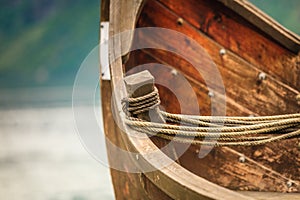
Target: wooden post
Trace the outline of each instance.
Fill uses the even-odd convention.
[[[138,97],[143,96],[150,93],[154,90],[154,77],[150,74],[151,73],[147,70],[125,77],[124,80],[126,87],[127,92],[129,97],[133,97],[134,98]],[[144,120],[149,121],[161,123],[165,123],[165,121],[162,115],[160,114],[158,106],[156,106],[148,111],[138,114],[137,117]]]

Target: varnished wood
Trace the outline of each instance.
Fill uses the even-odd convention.
[[[137,17],[144,1],[142,0],[131,0],[127,1],[111,1],[110,6],[110,10],[116,12],[110,13],[110,26],[114,28],[114,35],[110,38],[114,38],[115,48],[119,48],[114,50],[116,51],[114,52],[120,52],[121,56],[126,56],[132,44],[133,32],[127,32],[125,31],[129,31],[134,29]],[[124,33],[125,32],[127,33],[125,34],[120,35],[120,33]],[[122,17],[116,20],[120,15]]]
[[[156,26],[166,28],[170,28],[173,30],[178,31],[193,39],[205,49],[217,65],[222,77],[226,91],[227,96],[254,113],[261,115],[270,115],[296,112],[300,109],[296,99],[297,91],[269,76],[264,81],[260,81],[258,76],[260,72],[256,67],[246,62],[238,56],[228,51],[223,57],[219,53],[222,47],[187,23],[180,25],[177,24],[177,16],[156,1],[150,0],[143,11],[143,15],[138,24],[141,27],[150,26]],[[193,66],[179,56],[166,51],[152,50],[145,50],[153,55],[158,59],[175,68],[186,76],[191,78],[201,84],[206,84],[202,78],[203,74],[199,74],[195,67],[199,67],[202,71],[206,71],[205,65],[210,65],[210,59],[205,59],[195,51],[189,51],[190,57],[199,66]],[[143,42],[149,44],[157,43],[158,44],[169,40],[170,46],[188,49],[192,47],[184,41],[179,39],[167,39],[172,36],[161,34],[146,39],[142,34],[140,37]],[[280,103],[281,109],[277,108]],[[209,78],[214,78],[214,75]],[[210,73],[208,70],[206,74]]]
[[[287,193],[274,193],[268,192],[239,192],[242,194],[248,195],[254,197],[258,200],[300,200],[300,196],[299,194]]]
[[[171,163],[167,168],[163,168],[157,171],[150,173],[145,173],[146,176],[159,188],[166,193],[172,198],[177,199],[189,199],[193,198],[206,199],[230,199],[234,198],[243,199],[251,199],[211,183],[193,174],[175,163]],[[135,131],[131,130],[125,126],[122,120],[122,112],[121,101],[126,95],[124,84],[119,84],[123,77],[121,58],[117,56],[121,47],[113,45],[120,45],[120,41],[118,38],[117,41],[113,41],[110,48],[110,59],[115,58],[110,66],[112,77],[112,84],[116,111],[121,114],[116,116],[115,122],[123,126],[125,131],[135,134]],[[159,149],[153,144],[151,140],[146,138],[142,140],[135,137],[130,137],[130,135],[123,135],[123,140],[127,141],[129,145],[137,151],[143,153],[145,161],[154,167],[162,162],[160,159],[168,160],[169,158],[165,155],[163,153],[157,152],[157,156],[153,157],[148,157],[146,152],[155,152]],[[110,36],[119,33],[120,29],[119,25],[117,22],[125,18],[120,14],[119,9],[123,1],[117,0],[111,1],[110,26],[111,29]],[[153,173],[159,176],[159,180],[154,179],[155,176],[151,176]]]
[[[127,173],[129,172],[118,170],[121,169],[132,168],[133,163],[130,157],[124,157],[124,154],[121,155],[116,151],[112,148],[111,143],[122,149],[127,150],[126,142],[122,140],[120,136],[122,133],[121,131],[115,123],[112,113],[111,100],[111,93],[112,95],[111,84],[109,80],[103,80],[101,86],[101,91],[103,120],[104,130],[106,137],[107,150],[108,154],[108,159],[111,166],[118,166],[121,168],[117,169],[112,167],[110,170],[114,188],[115,196],[117,200],[130,199],[134,200],[145,199],[155,199],[155,197],[159,197],[162,199],[169,200],[170,198],[158,188],[149,180],[141,173]]]
[[[215,154],[207,157],[208,161],[194,165],[194,158],[191,162],[195,151],[192,146],[180,159],[181,166],[176,163],[173,163],[166,168],[159,169],[149,172],[141,173],[136,176],[130,173],[126,173],[121,176],[125,183],[129,179],[134,191],[141,191],[141,194],[150,199],[167,199],[171,198],[176,199],[264,199],[271,194],[261,193],[260,198],[254,193],[246,193],[246,196],[237,193],[218,186],[196,175],[211,176],[214,182],[233,189],[248,190],[243,184],[248,184],[251,189],[275,191],[271,188],[272,184],[276,183],[276,190],[287,191],[285,183],[288,179],[288,174],[280,174],[264,164],[273,165],[271,160],[265,163],[260,163],[250,159],[253,154],[257,154],[255,149],[240,149],[222,148],[214,150]],[[158,149],[149,138],[141,139],[125,134],[126,132],[132,134],[142,134],[132,130],[125,126],[122,120],[123,115],[120,102],[126,95],[124,84],[121,83],[124,76],[120,51],[122,56],[126,55],[128,51],[127,47],[131,46],[132,36],[131,34],[126,42],[123,38],[115,38],[110,45],[110,58],[112,62],[110,68],[112,72],[112,85],[114,97],[113,106],[120,115],[116,116],[115,122],[123,127],[125,132],[120,133],[113,136],[125,150],[144,153],[140,159],[128,158],[128,161],[135,166],[155,169],[158,163],[165,161],[169,159],[166,155],[161,152],[154,156],[148,156],[147,154]],[[245,70],[254,78],[260,70],[259,62],[244,50],[240,52],[232,50],[234,52],[222,57],[217,56],[219,45],[213,42],[210,45],[210,40],[203,40],[207,42],[207,47],[212,49],[213,57],[217,57],[215,62],[220,66],[225,68],[223,73],[227,74],[226,70],[231,71],[243,77],[244,74],[237,73],[234,69]],[[113,0],[111,6],[110,20],[111,24],[110,37],[117,34],[123,29],[119,22],[123,20],[129,30],[135,26],[136,17],[133,13],[140,9],[141,3]],[[286,75],[279,74],[274,74],[270,66],[270,75],[281,81],[271,78],[264,87],[271,87],[264,91],[276,91],[276,87],[281,87],[278,93],[271,94],[285,101],[286,97],[279,93],[283,92],[287,92],[291,94],[296,94],[295,86],[297,84],[298,75],[294,76],[291,80],[286,80]],[[209,160],[213,160],[219,157],[225,159],[226,164],[219,163],[219,167],[224,167],[221,174],[225,177],[232,176],[234,181],[240,181],[242,182],[235,184],[219,177],[215,174],[217,170],[209,169],[207,174],[203,173],[203,169],[208,166]],[[190,82],[194,84],[194,91],[200,85],[205,91],[205,87],[198,78],[184,69],[182,64],[187,64],[174,56],[174,60],[179,62],[178,69],[186,74]],[[298,58],[295,55],[276,43],[274,40],[267,38],[260,41],[270,42],[277,51],[283,53],[285,59],[292,63]],[[240,106],[242,112],[248,113],[256,109],[247,110],[248,105],[243,108],[244,104],[234,104],[234,100],[238,99],[234,92],[228,93],[232,95],[230,105]],[[169,63],[159,58],[165,53],[156,54],[156,52],[145,50],[144,53],[153,59],[161,62]],[[247,163],[232,162],[244,151],[251,153],[245,155]],[[179,24],[174,20],[176,26],[193,28],[193,24],[185,26],[186,20]],[[120,10],[123,4],[129,4],[125,5],[125,11],[129,9],[128,5],[133,6],[129,14]],[[253,28],[255,34],[261,35],[257,38],[265,38],[266,34]],[[205,100],[205,92],[200,91],[196,94]],[[249,173],[250,179],[241,181],[246,173]],[[206,32],[208,36],[218,41],[217,36],[213,37]],[[276,106],[271,103],[268,112]],[[252,26],[248,26],[246,21],[247,30],[252,30]],[[194,39],[197,40],[199,32],[195,33]],[[164,6],[168,7],[167,0],[163,1]],[[273,151],[277,150],[275,146],[269,147]],[[297,69],[297,65],[292,65],[292,70]],[[264,188],[259,185],[259,180],[264,184]],[[165,144],[162,140],[157,140],[157,146],[161,142]],[[183,166],[197,174],[194,174],[182,167]],[[258,182],[249,183],[250,180],[255,180]],[[172,99],[172,94],[165,100]],[[160,86],[160,90],[168,91]],[[135,193],[130,194],[136,199]],[[175,9],[171,15],[176,15]],[[173,109],[179,106],[175,103]],[[160,77],[165,78],[171,78],[168,76]],[[283,146],[289,146],[286,142]],[[206,98],[205,102],[211,101]],[[237,15],[233,20],[238,19]],[[262,99],[265,102],[269,99]],[[230,68],[231,63],[234,67]],[[188,15],[193,12],[187,12]],[[291,107],[295,106],[293,102]],[[257,87],[261,86],[260,82]],[[237,57],[241,54],[241,58]],[[270,98],[265,94],[266,98]]]
[[[276,41],[295,53],[298,53],[300,49],[300,37],[292,32],[285,28],[277,22],[256,7],[248,1],[244,0],[218,0],[221,2],[227,7],[230,8],[238,14],[242,16],[246,19],[264,32],[266,33],[276,40]]]
[[[101,0],[101,7],[100,12],[101,16],[100,20],[101,22],[105,21],[109,21],[109,4],[110,6],[109,0]]]
[[[181,109],[176,95],[181,94],[185,94],[181,96],[181,97],[186,104],[194,103],[192,96],[196,94],[198,102],[195,103],[199,106],[201,116],[202,115],[211,115],[211,100],[208,94],[208,90],[206,85],[191,77],[185,74],[185,78],[193,89],[191,93],[186,93],[186,85],[184,85],[183,79],[177,77],[183,72],[178,69],[178,76],[172,74],[172,67],[166,67],[169,65],[175,67],[177,66],[171,64],[178,61],[175,55],[166,54],[155,54],[157,57],[153,55],[154,51],[145,50],[141,50],[132,52],[130,58],[126,64],[126,74],[132,74],[141,71],[145,70],[149,70],[154,77],[157,83],[165,82],[165,87],[162,87],[159,83],[157,86],[159,90],[161,97],[161,104],[164,110],[173,113],[198,114],[191,105]],[[240,115],[247,116],[251,114],[258,114],[240,105],[233,99],[226,97],[226,114],[230,116]],[[215,94],[214,98],[217,102],[219,98],[223,97],[217,95],[219,94]],[[167,87],[172,88],[176,89],[171,93]],[[173,61],[163,59],[164,57],[169,59],[171,56]],[[165,66],[164,68],[160,67],[160,63]]]
[[[271,38],[264,32],[251,23],[249,21],[233,11],[220,2],[216,1],[178,0],[179,1],[167,0],[158,0],[164,5],[174,12],[178,17],[181,16],[185,23],[189,23],[221,45],[226,49],[231,51],[240,56],[247,61],[254,65],[259,69],[267,73],[271,76],[297,90],[300,88],[300,79],[298,75],[300,72],[300,55],[289,51]]]

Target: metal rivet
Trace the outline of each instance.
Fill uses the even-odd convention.
[[[198,149],[196,149],[195,153],[196,151],[196,154],[199,154],[200,150]]]
[[[221,54],[219,55],[223,55],[222,56],[226,54],[226,50],[222,48],[223,49],[220,49],[219,53]]]
[[[171,72],[172,75],[177,76],[178,75],[178,71],[176,69],[172,69]]]
[[[240,155],[239,160],[240,163],[244,163],[246,159],[245,156],[241,156]]]
[[[261,81],[266,79],[266,74],[264,72],[260,72],[258,76],[258,79],[261,80]]]
[[[182,25],[184,21],[183,20],[182,18],[178,18],[177,20],[177,24],[180,25]]]
[[[293,182],[289,180],[286,184],[288,188],[289,188],[293,186]]]
[[[211,91],[209,91],[208,94],[209,97],[214,97],[214,93]]]

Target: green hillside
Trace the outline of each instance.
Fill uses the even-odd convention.
[[[44,0],[42,1],[33,0],[29,1],[8,1],[1,4],[0,13],[0,40],[1,44],[0,49],[0,87],[23,86],[72,84],[76,73],[82,61],[89,52],[98,42],[99,18],[99,0],[84,1],[82,0],[54,1]]]

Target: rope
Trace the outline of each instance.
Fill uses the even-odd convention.
[[[133,98],[127,98],[122,100],[123,110],[126,115],[125,123],[134,130],[146,133],[151,136],[157,136],[165,139],[183,143],[214,146],[250,146],[261,145],[286,139],[300,136],[300,113],[292,114],[270,116],[252,117],[238,117],[202,116],[175,114],[162,111],[159,111],[161,115],[165,118],[167,122],[171,122],[172,124],[159,123],[144,121],[136,117],[137,114],[143,113],[148,111],[159,105],[160,101],[158,91],[155,86],[153,92],[141,97]]]
[[[154,87],[154,90],[150,93],[140,97],[132,98],[134,97],[128,98],[126,98],[122,99],[122,108],[125,114],[128,115],[136,115],[150,110],[159,105],[160,105],[160,101],[158,91],[156,87]]]

